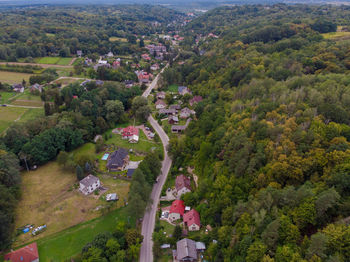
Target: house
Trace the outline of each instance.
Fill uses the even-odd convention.
[[[179,119],[178,118],[177,116],[171,115],[168,117],[168,123],[173,125],[174,124],[178,124]]]
[[[147,54],[143,54],[141,55],[142,59],[149,61],[150,60],[151,60],[150,56]]]
[[[176,110],[174,109],[161,109],[157,112],[160,114],[163,114],[168,116],[170,115],[174,115],[176,114]]]
[[[186,125],[173,125],[171,128],[171,132],[174,133],[180,133],[184,131],[187,127]]]
[[[115,57],[114,56],[113,51],[112,53],[111,51],[105,56],[109,58]]]
[[[155,102],[156,108],[157,109],[162,109],[166,108],[167,105],[166,104],[163,100],[158,100]]]
[[[12,86],[13,90],[13,91],[21,93],[25,92],[24,91],[24,86],[21,84],[15,84]]]
[[[39,262],[39,256],[37,246],[37,245],[35,242],[28,245],[17,250],[11,252],[7,254],[5,254],[4,259],[4,261],[19,262]]]
[[[196,104],[202,101],[204,99],[200,96],[194,96],[190,101],[189,99],[189,103],[192,107],[195,103]]]
[[[125,79],[124,84],[126,88],[130,88],[134,86],[134,81],[132,80],[126,80]]]
[[[184,214],[185,207],[184,205],[184,201],[180,200],[176,200],[174,201],[173,201],[171,206],[170,209],[169,216],[169,220],[172,222],[181,218]]]
[[[82,50],[77,50],[77,52],[76,52],[78,57],[80,58],[81,57],[83,53],[82,54]]]
[[[167,94],[163,91],[160,91],[162,92],[158,92],[156,95],[156,98],[159,99],[165,99],[166,95]]]
[[[176,246],[178,246],[174,255],[174,261],[184,262],[191,261],[197,261],[198,257],[197,255],[196,242],[190,239],[185,238],[177,242]]]
[[[170,108],[171,109],[175,109],[177,113],[180,109],[181,111],[181,106],[178,104],[173,104],[175,105],[170,105],[169,109]]]
[[[190,231],[198,231],[200,228],[200,217],[198,212],[194,209],[191,210],[183,215],[183,221],[185,225],[188,229]]]
[[[138,143],[139,139],[139,136],[138,135],[134,135],[130,138],[129,139],[129,143]]]
[[[149,82],[152,77],[152,75],[147,73],[148,72],[140,71],[135,71],[136,74],[140,83],[142,84],[143,83],[149,83]]]
[[[121,65],[120,61],[114,61],[112,67],[115,69],[119,68]]]
[[[85,86],[92,81],[88,79],[86,80],[85,80],[79,85],[81,86]]]
[[[79,182],[79,191],[80,191],[85,195],[87,195],[93,192],[98,188],[101,186],[99,178],[96,177],[90,174]]]
[[[178,198],[180,198],[181,195],[186,193],[191,192],[191,183],[190,178],[182,174],[178,176],[177,175],[175,182],[175,186],[177,193]]]
[[[106,196],[106,200],[107,202],[111,201],[115,201],[119,200],[119,199],[116,193],[110,193],[112,194],[107,194]]]
[[[180,118],[185,119],[189,117],[193,114],[194,114],[194,111],[193,111],[186,107],[187,108],[183,108],[180,112]]]
[[[204,252],[206,249],[205,243],[201,242],[196,242],[196,248],[197,252]]]
[[[30,92],[34,92],[37,91],[42,92],[42,86],[37,83],[36,83],[30,87]]]
[[[153,71],[155,71],[160,69],[159,65],[156,63],[157,64],[154,64],[149,68]]]
[[[110,155],[107,164],[107,169],[110,171],[121,171],[125,169],[125,167],[129,162],[129,157],[128,152],[127,150],[123,148],[119,148],[119,149],[111,154]]]
[[[135,135],[139,136],[139,129],[133,126],[129,126],[125,128],[123,128],[121,133],[122,135],[122,139],[129,139],[133,136]]]
[[[190,94],[190,89],[189,91],[188,87],[184,86],[179,86],[178,89],[178,93],[181,95]]]

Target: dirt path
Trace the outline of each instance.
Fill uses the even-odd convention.
[[[28,65],[35,66],[39,66],[43,68],[53,68],[51,67],[60,68],[67,68],[71,69],[74,67],[70,65],[64,65],[48,64],[29,63],[15,62],[0,62],[0,65],[7,65],[5,64],[13,65],[17,65],[24,66]],[[73,60],[74,63],[73,59],[71,62],[71,64]]]
[[[72,66],[74,62],[75,62],[77,58],[75,57],[70,61],[69,66]]]

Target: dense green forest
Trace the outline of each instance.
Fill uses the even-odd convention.
[[[183,15],[179,12],[159,6],[143,5],[117,5],[105,6],[99,5],[97,6],[52,6],[48,7],[40,6],[28,8],[7,8],[0,11],[1,18],[0,23],[0,60],[15,61],[20,58],[35,57],[41,57],[49,55],[59,55],[63,57],[75,55],[77,50],[82,50],[84,54],[89,54],[94,53],[102,55],[111,51],[120,55],[134,53],[135,49],[139,46],[130,44],[136,44],[136,37],[145,36],[166,30],[172,30],[172,26],[166,26]],[[111,42],[110,37],[126,38],[128,42],[115,41]],[[161,24],[151,24],[156,21]]]
[[[176,83],[189,86],[195,95],[202,95],[205,99],[196,106],[197,121],[192,121],[184,136],[171,138],[169,150],[174,160],[173,172],[187,165],[194,166],[199,179],[199,186],[195,191],[184,196],[185,203],[199,211],[202,225],[211,225],[214,229],[208,234],[196,235],[196,239],[207,243],[206,258],[211,261],[348,261],[350,254],[350,229],[347,223],[350,215],[350,178],[349,174],[350,158],[350,42],[346,37],[331,39],[321,34],[335,31],[349,24],[350,7],[273,5],[268,7],[254,6],[223,7],[208,12],[188,25],[181,58],[186,59],[185,65],[175,64],[164,73],[164,84]],[[217,34],[219,39],[204,37],[210,32]]]

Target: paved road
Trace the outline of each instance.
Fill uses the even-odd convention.
[[[10,104],[6,104],[6,107],[14,107],[21,108],[36,109],[41,109],[44,107],[29,106],[14,105]]]
[[[140,262],[153,262],[153,244],[152,235],[154,230],[156,213],[162,188],[165,182],[172,163],[172,162],[168,155],[167,151],[167,147],[169,143],[169,139],[167,135],[162,128],[154,118],[151,115],[148,119],[153,128],[158,134],[162,142],[164,151],[164,159],[162,163],[161,173],[158,181],[153,187],[151,195],[152,205],[147,209],[145,214],[143,218],[142,227],[142,234],[144,238],[142,244],[140,252]],[[156,86],[159,79],[160,74],[159,73],[155,79],[152,82],[148,88],[147,88],[142,96],[147,97],[155,86]],[[160,72],[162,73],[164,69]]]
[[[24,66],[28,65],[35,66],[39,66],[43,68],[49,68],[53,67],[58,68],[67,68],[71,69],[74,67],[70,65],[62,65],[50,64],[46,64],[30,63],[14,62],[0,62],[0,65],[8,64],[11,65],[17,65]]]
[[[152,90],[152,89],[156,87],[160,76],[163,71],[164,71],[166,67],[167,68],[169,64],[167,64],[160,72],[156,77],[151,83],[149,86],[144,92],[142,96],[144,97],[148,97],[150,94]]]

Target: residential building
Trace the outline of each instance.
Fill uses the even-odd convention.
[[[133,137],[134,135],[139,136],[139,129],[133,126],[129,126],[127,127],[122,129],[122,133],[121,131],[122,137],[124,139],[129,139]]]
[[[124,84],[126,88],[130,88],[134,86],[134,81],[132,80],[126,80],[125,79]]]
[[[81,57],[83,53],[82,54],[82,50],[77,50],[77,56],[80,58]]]
[[[158,92],[156,95],[156,98],[159,99],[165,99],[166,95],[167,94],[163,91],[160,91],[162,92]]]
[[[176,200],[174,201],[173,201],[171,206],[170,209],[169,216],[169,220],[172,222],[181,218],[184,214],[185,207],[184,205],[184,201],[180,200]]]
[[[115,57],[114,56],[113,51],[112,53],[111,51],[105,56],[109,58]]]
[[[179,118],[178,120],[178,116],[170,115],[168,118],[168,123],[173,125],[174,124],[178,124]]]
[[[14,84],[13,86],[12,84],[13,91],[16,92],[23,93],[24,91],[24,86],[21,84]]]
[[[119,68],[121,65],[120,61],[116,61],[118,60],[114,61],[112,67],[115,69]]]
[[[37,83],[36,83],[30,87],[30,92],[34,92],[37,91],[41,93],[42,91],[42,86]]]
[[[37,246],[37,245],[35,242],[28,245],[17,250],[16,250],[4,255],[4,261],[19,262],[39,262],[39,256]]]
[[[169,109],[170,108],[171,109],[175,109],[177,113],[180,109],[181,111],[181,106],[178,104],[173,104],[175,105],[170,105]]]
[[[166,108],[167,105],[166,104],[163,100],[157,100],[155,103],[156,109],[162,109]]]
[[[176,114],[176,110],[174,109],[161,109],[157,112],[160,114],[163,114],[168,116],[170,115],[174,115]]]
[[[190,91],[188,87],[184,86],[179,86],[178,89],[178,93],[181,95],[190,94]]]
[[[191,192],[191,183],[190,178],[182,174],[178,176],[177,175],[175,182],[175,186],[177,194],[177,196],[179,199],[181,195],[186,193]]]
[[[157,64],[154,64],[149,68],[153,71],[155,71],[160,69],[159,65],[156,63]]]
[[[200,217],[198,212],[194,209],[191,210],[183,215],[183,221],[185,225],[188,229],[190,231],[197,231],[199,230],[201,225],[200,222]]]
[[[100,182],[99,178],[96,177],[90,174],[79,182],[79,190],[85,195],[87,195],[93,192],[100,187]]]
[[[128,152],[127,150],[123,148],[119,148],[119,149],[111,154],[110,155],[107,164],[107,169],[110,171],[120,171],[124,170],[126,166],[129,162],[129,157]]]
[[[185,238],[177,242],[176,246],[178,246],[174,255],[174,260],[180,262],[190,262],[197,261],[198,258],[196,246],[196,242],[190,239]]]
[[[196,112],[193,112],[195,111],[189,109],[189,108],[186,107],[184,108],[180,111],[180,118],[185,119],[189,117]]]
[[[181,133],[188,127],[185,125],[172,125],[171,128],[171,132],[174,133]]]

